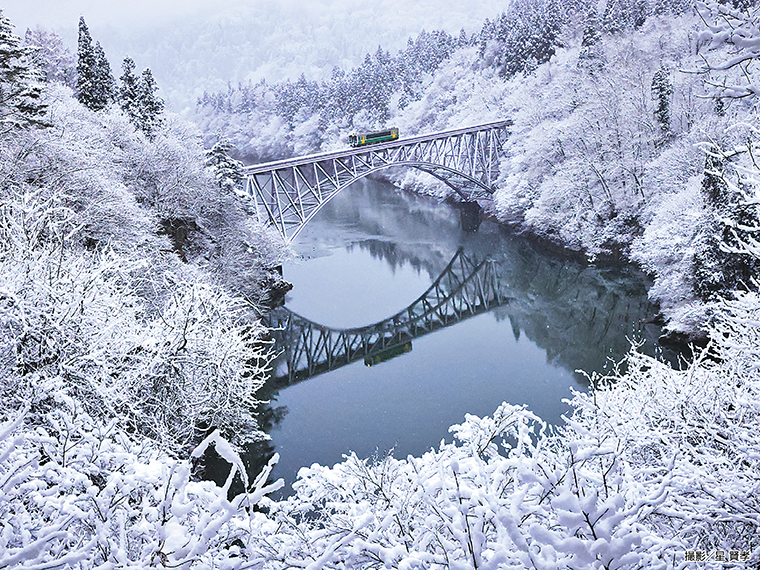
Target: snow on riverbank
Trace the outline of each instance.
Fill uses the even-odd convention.
[[[673,568],[683,566],[688,552],[725,552],[752,564],[760,561],[757,466],[760,460],[758,316],[759,298],[748,294],[723,306],[711,347],[681,372],[645,356],[632,353],[627,372],[607,379],[593,378],[596,389],[573,398],[574,414],[558,433],[547,433],[542,421],[524,408],[504,404],[489,418],[468,417],[452,430],[458,440],[418,457],[361,459],[353,455],[331,469],[315,465],[301,470],[297,495],[277,504],[266,499],[265,471],[246,494],[227,501],[227,489],[191,480],[189,462],[175,460],[111,426],[96,423],[53,382],[39,383],[50,404],[43,414],[37,405],[8,411],[0,433],[0,510],[3,514],[0,562],[18,567],[66,564],[89,568],[113,564],[141,568],[154,564],[199,568],[365,568],[384,565],[401,568],[505,567],[538,568]],[[233,465],[241,462],[230,449],[220,449]],[[704,568],[725,567],[713,558]]]

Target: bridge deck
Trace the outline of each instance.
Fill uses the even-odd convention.
[[[365,153],[369,150],[374,151],[393,148],[419,142],[424,142],[498,127],[509,126],[513,123],[509,120],[500,121],[451,130],[443,131],[400,139],[391,142],[326,152],[270,162],[252,165],[244,168],[244,173],[248,176],[260,173],[308,164],[315,162]]]

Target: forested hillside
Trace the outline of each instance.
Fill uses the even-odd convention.
[[[60,389],[78,400],[84,411],[106,422],[117,416],[135,433],[152,438],[174,451],[196,444],[204,425],[256,428],[247,404],[264,378],[251,359],[263,357],[264,349],[255,341],[261,334],[255,310],[262,307],[278,277],[266,268],[278,263],[278,251],[254,224],[229,188],[215,177],[219,165],[209,162],[194,126],[157,111],[145,114],[144,104],[154,102],[152,86],[136,101],[122,93],[118,100],[130,104],[131,115],[115,103],[116,91],[103,90],[105,73],[96,69],[97,56],[84,22],[75,94],[53,74],[41,75],[34,65],[34,50],[12,34],[10,21],[2,19],[2,90],[0,136],[2,195],[2,319],[3,405],[6,409],[46,403]]]
[[[281,282],[270,269],[282,254],[273,236],[252,223],[233,191],[239,169],[224,138],[205,152],[200,131],[164,111],[151,75],[127,59],[117,82],[100,47],[81,20],[76,68],[52,36],[38,35],[24,44],[4,17],[0,27],[0,568],[537,568],[683,568],[693,561],[706,568],[760,565],[760,376],[760,308],[755,271],[759,257],[756,82],[760,21],[754,5],[698,4],[698,15],[679,4],[610,0],[600,15],[587,5],[560,10],[549,0],[521,0],[474,37],[427,34],[409,42],[405,72],[392,75],[393,91],[370,90],[372,77],[401,59],[379,51],[358,68],[328,82],[250,86],[207,98],[201,112],[215,133],[221,128],[245,154],[267,157],[338,145],[346,132],[394,121],[408,134],[507,116],[515,121],[493,214],[518,228],[597,257],[619,253],[644,265],[657,279],[654,290],[674,328],[703,331],[710,343],[679,370],[633,351],[609,377],[591,376],[591,390],[575,394],[567,424],[553,430],[528,410],[504,403],[488,418],[469,416],[451,430],[457,439],[417,458],[348,458],[332,468],[315,465],[302,469],[295,496],[278,503],[267,498],[267,470],[251,479],[235,450],[246,434],[256,438],[254,405],[268,357],[256,311]],[[197,460],[210,445],[233,467],[223,488],[199,479]],[[310,108],[324,88],[351,86],[354,81],[369,88],[344,92],[345,118],[332,115],[330,100]],[[230,497],[238,473],[245,492]],[[239,105],[245,92],[254,98],[245,112]]]
[[[585,255],[591,260],[620,259],[637,262],[656,279],[650,295],[659,303],[670,332],[699,337],[715,296],[746,282],[755,263],[747,255],[725,260],[712,238],[722,231],[713,219],[737,208],[711,202],[707,189],[714,151],[740,145],[749,132],[742,125],[753,107],[744,100],[712,97],[704,69],[704,21],[688,3],[680,0],[651,2],[628,0],[608,2],[598,14],[596,2],[514,1],[503,15],[485,23],[479,33],[454,37],[444,32],[421,33],[395,56],[381,49],[367,55],[363,64],[346,72],[336,67],[330,80],[243,85],[218,93],[206,93],[199,101],[197,117],[209,143],[221,133],[232,141],[240,159],[260,161],[344,146],[348,134],[394,124],[404,136],[508,118],[514,122],[491,214],[514,228]],[[449,191],[423,175],[411,171],[393,175],[395,183],[412,190],[446,196]],[[725,70],[728,77],[741,71]]]

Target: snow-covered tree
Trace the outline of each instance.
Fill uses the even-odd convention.
[[[713,143],[703,145],[706,155],[702,190],[712,218],[708,220],[696,258],[696,289],[702,298],[709,299],[731,295],[733,291],[755,287],[760,273],[760,263],[754,255],[750,255],[741,245],[750,241],[760,226],[760,212],[757,207],[757,182],[759,173],[756,152],[758,127],[756,112],[748,112],[743,126],[734,127],[734,132],[742,131],[741,140],[735,140],[733,148]],[[716,114],[725,114],[725,101],[743,99],[754,107],[760,94],[756,81],[756,66],[760,56],[760,23],[757,7],[741,2],[728,5],[715,2],[697,2],[697,9],[708,29],[700,33],[699,38],[704,44],[702,48],[703,71],[712,96],[717,100]]]
[[[156,95],[158,88],[149,68],[145,69],[139,77],[134,74],[135,62],[127,56],[122,63],[123,73],[120,78],[121,84],[119,91],[119,103],[122,109],[127,115],[134,126],[144,132],[149,138],[153,137],[163,121],[164,101]]]
[[[101,100],[109,104],[117,100],[116,84],[111,69],[110,64],[99,41],[95,45],[94,49],[95,53],[97,68],[97,87]]]
[[[21,131],[0,141],[0,289],[17,299],[0,320],[0,382],[11,381],[0,401],[33,389],[37,378],[59,378],[95,417],[112,414],[125,420],[134,429],[176,451],[197,442],[204,429],[214,425],[228,433],[256,435],[253,406],[266,361],[266,345],[257,341],[261,330],[251,308],[269,295],[262,284],[271,282],[264,268],[278,263],[260,237],[233,196],[221,196],[203,165],[204,155],[196,130],[176,121],[153,142],[140,135],[115,107],[94,113],[76,102],[65,87],[52,84],[48,89],[52,128],[41,132]],[[162,233],[163,223],[179,222],[191,230],[181,245],[187,263],[181,263],[170,241]],[[235,251],[235,264],[219,259],[229,251]],[[225,285],[239,283],[245,298]]]
[[[656,16],[669,15],[667,14],[678,15],[682,14],[693,9],[692,3],[688,0],[652,0],[650,4],[650,12]]]
[[[503,77],[508,77],[521,72],[531,72],[539,65],[549,60],[560,43],[559,34],[567,14],[564,6],[556,0],[518,0],[511,3],[507,11],[489,28],[487,23],[481,32],[481,53],[490,52],[489,58],[498,69]]]
[[[119,102],[122,109],[129,116],[131,120],[135,120],[137,111],[139,104],[139,99],[138,78],[134,75],[135,63],[131,58],[125,57],[122,64],[123,73],[120,78],[121,84],[119,91]]]
[[[637,29],[641,27],[647,18],[649,9],[647,0],[607,0],[601,23],[603,30],[608,33],[617,33],[624,30]]]
[[[155,95],[159,88],[154,79],[150,68],[145,68],[142,73],[138,85],[138,99],[137,120],[139,128],[149,137],[152,137],[163,122],[164,102],[161,98]]]
[[[324,104],[319,84],[314,81],[308,81],[303,73],[295,83],[288,81],[276,86],[277,110],[281,117],[285,119],[291,127],[295,125],[296,116],[303,120],[320,111]]]
[[[722,98],[737,98],[756,97],[760,95],[755,66],[760,56],[760,15],[754,3],[731,4],[712,1],[704,2],[700,1],[695,4],[698,12],[707,28],[699,34],[698,39],[705,44],[702,50],[703,63],[702,72],[711,76],[707,83],[713,87],[713,95]],[[731,70],[738,70],[737,74],[727,73]]]
[[[94,46],[87,26],[84,17],[80,17],[79,26],[77,61],[77,77],[76,92],[79,101],[88,108],[95,111],[102,110],[115,100],[115,82],[108,62],[103,49],[98,41]]]
[[[654,75],[652,82],[652,95],[655,105],[654,113],[655,119],[663,136],[668,137],[671,127],[671,120],[670,113],[671,99],[673,92],[673,87],[669,71],[661,66]]]
[[[396,58],[396,81],[401,83],[402,94],[399,103],[400,108],[405,107],[408,103],[419,100],[422,95],[425,80],[429,80],[442,63],[450,57],[455,48],[467,46],[468,41],[465,33],[455,40],[448,33],[440,31],[427,32],[423,30],[415,39],[409,38],[406,49],[400,52]]]
[[[46,107],[43,101],[39,74],[33,63],[34,47],[22,46],[21,39],[13,34],[13,24],[0,12],[0,129],[4,131],[32,125],[43,126]]]
[[[244,178],[243,171],[243,164],[239,161],[231,157],[230,153],[234,148],[231,142],[227,139],[222,139],[206,152],[206,166],[211,169],[220,189],[228,191],[233,191],[239,187]]]
[[[36,67],[40,70],[43,80],[47,82],[57,82],[62,83],[73,89],[76,87],[76,62],[68,48],[64,46],[62,39],[55,32],[44,30],[38,27],[34,29],[27,29],[24,40],[25,45],[36,48],[33,57]]]

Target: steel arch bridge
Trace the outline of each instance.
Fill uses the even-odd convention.
[[[358,328],[342,329],[332,328],[312,322],[283,307],[272,310],[266,318],[276,340],[281,340],[286,347],[283,356],[284,364],[277,367],[270,382],[272,387],[281,387],[294,384],[363,359],[367,365],[384,360],[384,355],[396,355],[411,350],[411,340],[507,304],[511,300],[500,288],[499,264],[489,259],[481,260],[468,256],[460,249],[429,289],[410,305],[398,313],[378,323]]]
[[[244,169],[246,180],[246,192],[254,201],[259,221],[275,227],[287,242],[291,242],[311,218],[334,196],[357,180],[389,167],[412,167],[432,175],[454,189],[466,203],[493,194],[503,144],[512,121],[500,121],[460,129],[413,137],[375,145],[307,156],[251,166]]]

